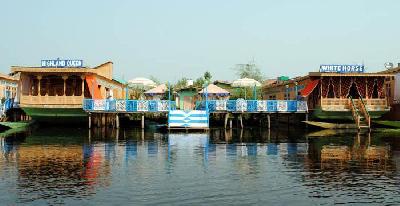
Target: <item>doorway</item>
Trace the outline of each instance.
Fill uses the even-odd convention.
[[[359,92],[355,83],[353,82],[350,88],[349,93],[347,97],[349,98],[350,97],[354,99],[359,99],[360,97],[360,96]]]

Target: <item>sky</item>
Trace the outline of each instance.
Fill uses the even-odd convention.
[[[28,66],[40,66],[41,59],[82,59],[85,66],[92,67],[111,60],[114,64],[114,76],[128,80],[133,78],[154,76],[160,80],[174,82],[183,77],[195,79],[210,70],[214,80],[232,80],[238,77],[233,69],[236,64],[244,64],[254,60],[267,79],[283,75],[293,77],[307,74],[312,71],[318,71],[320,64],[364,64],[369,72],[382,71],[385,62],[393,62],[396,66],[400,59],[400,1],[396,0],[325,0],[282,0],[278,1],[264,0],[205,0],[199,1],[179,0],[147,0],[143,1],[127,0],[70,0],[66,1],[42,0],[0,0],[0,72],[9,73],[11,65]]]

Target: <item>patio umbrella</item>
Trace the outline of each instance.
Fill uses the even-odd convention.
[[[135,78],[128,81],[128,82],[130,86],[134,86],[146,88],[153,88],[157,86],[155,82],[149,79],[141,77],[137,77],[139,78]]]
[[[254,87],[254,97],[256,97],[256,92],[255,87],[257,87],[261,86],[261,83],[254,79],[248,78],[241,78],[243,79],[239,79],[234,81],[233,80],[232,87],[243,87],[244,89],[245,95],[245,99],[247,98],[246,89],[246,87]]]
[[[243,79],[238,79],[234,81],[233,80],[232,87],[246,87],[261,86],[261,83],[254,79],[248,78],[241,78]]]

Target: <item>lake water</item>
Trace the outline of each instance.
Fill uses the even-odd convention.
[[[123,204],[138,205],[219,205],[223,204],[242,205],[253,204],[268,205],[308,205],[359,204],[372,203],[378,205],[400,205],[400,145],[397,137],[373,133],[369,134],[345,133],[315,137],[322,134],[308,134],[303,131],[283,129],[270,131],[261,129],[234,130],[212,129],[208,132],[191,133],[179,132],[168,133],[149,128],[144,131],[140,129],[113,130],[97,129],[90,132],[86,129],[66,128],[39,128],[1,139],[0,154],[0,205],[28,204],[39,205],[49,204],[86,205],[119,205]]]

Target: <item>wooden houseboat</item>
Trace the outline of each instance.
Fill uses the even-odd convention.
[[[14,66],[10,68],[13,75],[19,75],[19,80],[18,84],[19,90],[18,98],[20,107],[24,110],[26,114],[30,116],[35,120],[39,121],[52,122],[59,120],[63,122],[70,120],[76,121],[78,120],[87,121],[87,114],[82,110],[84,98],[101,99],[113,98],[118,99],[125,98],[125,85],[113,79],[113,62],[107,62],[93,68],[83,67],[34,67]]]
[[[385,80],[392,77],[392,74],[374,73],[363,73],[359,72],[349,73],[325,72],[310,72],[307,76],[299,77],[269,85],[263,86],[263,96],[267,99],[287,100],[291,99],[306,100],[308,105],[309,110],[314,118],[326,120],[341,120],[345,119],[354,120],[359,126],[363,121],[370,126],[370,118],[378,118],[390,110],[385,88]]]
[[[385,82],[386,92],[388,100],[388,104],[390,105],[390,112],[386,113],[384,117],[389,120],[394,120],[399,121],[400,119],[400,63],[396,66],[398,67],[387,69],[379,73],[391,74],[394,75],[390,78],[386,78]]]

